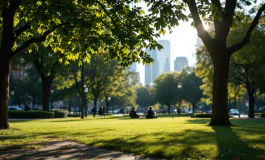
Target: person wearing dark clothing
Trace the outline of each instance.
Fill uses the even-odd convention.
[[[101,116],[102,118],[103,112],[103,107],[101,105],[98,112],[99,116]]]
[[[105,118],[106,111],[106,107],[104,105],[103,107],[103,115]]]
[[[140,116],[136,113],[135,108],[136,107],[133,107],[129,114],[130,116],[130,118],[140,118]]]
[[[146,118],[157,118],[157,116],[156,116],[154,111],[153,111],[152,107],[149,107],[149,109],[147,113]]]
[[[96,112],[97,110],[95,106],[94,106],[92,110],[93,116],[94,118],[96,116]]]

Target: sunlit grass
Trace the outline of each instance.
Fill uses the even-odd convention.
[[[118,117],[94,118],[90,117],[84,120],[77,118],[58,119],[40,120],[22,121],[11,122],[11,129],[7,130],[0,130],[0,149],[5,149],[15,147],[22,147],[26,144],[47,141],[54,139],[60,139],[71,140],[90,145],[128,152],[156,157],[182,159],[192,158],[201,159],[203,158],[208,159],[231,158],[255,159],[265,154],[265,120],[231,120],[234,126],[230,127],[214,127],[208,126],[209,119],[194,119],[187,117],[181,117],[175,118],[169,117],[154,119],[130,119],[127,117]]]

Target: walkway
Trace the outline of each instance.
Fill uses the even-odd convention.
[[[49,142],[43,143],[36,145],[33,146],[35,147],[28,147],[24,149],[16,149],[5,151],[1,151],[0,154],[0,160],[83,160],[87,159],[106,160],[160,160],[162,159],[154,158],[145,158],[132,154],[125,154],[121,152],[108,150],[106,149],[98,148],[81,144],[75,142],[65,141],[52,141],[54,142]]]

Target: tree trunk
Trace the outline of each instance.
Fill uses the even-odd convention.
[[[98,100],[96,96],[94,94],[94,107],[97,107],[97,100]]]
[[[192,107],[193,115],[195,113],[196,105],[195,104],[197,103],[192,103]]]
[[[0,129],[5,129],[9,128],[8,117],[8,110],[9,92],[9,83],[10,73],[11,63],[11,59],[1,55],[0,62]],[[3,54],[2,52],[1,54]]]
[[[255,108],[254,110],[255,101],[255,97],[253,93],[254,92],[249,92],[248,97],[249,95],[249,110],[248,117],[251,118],[255,118],[255,113],[254,112]]]
[[[42,87],[42,109],[45,111],[49,111],[49,101],[50,95],[51,81],[47,80],[49,79],[45,77],[41,77]]]
[[[108,113],[109,104],[108,101],[108,96],[105,96],[106,109],[106,113]]]
[[[170,114],[171,105],[167,105],[168,107],[168,114]]]
[[[213,100],[212,115],[210,123],[210,125],[231,125],[229,118],[227,104],[227,97],[228,93],[227,88],[229,69],[230,56],[226,50],[226,48],[222,48],[218,47],[215,49],[216,53],[212,54],[211,53],[213,60],[214,67],[213,86]]]

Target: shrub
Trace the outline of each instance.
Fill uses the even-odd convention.
[[[211,118],[211,115],[213,114],[208,114],[204,113],[206,114],[200,113],[196,113],[195,115],[194,113],[194,118]]]
[[[54,113],[54,118],[66,118],[68,116],[69,112],[66,110],[55,110]]]
[[[78,114],[68,114],[68,117],[80,117],[80,115]]]
[[[54,112],[43,111],[33,110],[31,111],[9,111],[8,114],[9,118],[53,118],[54,116]]]
[[[265,118],[265,113],[261,114],[261,117],[264,118]]]

